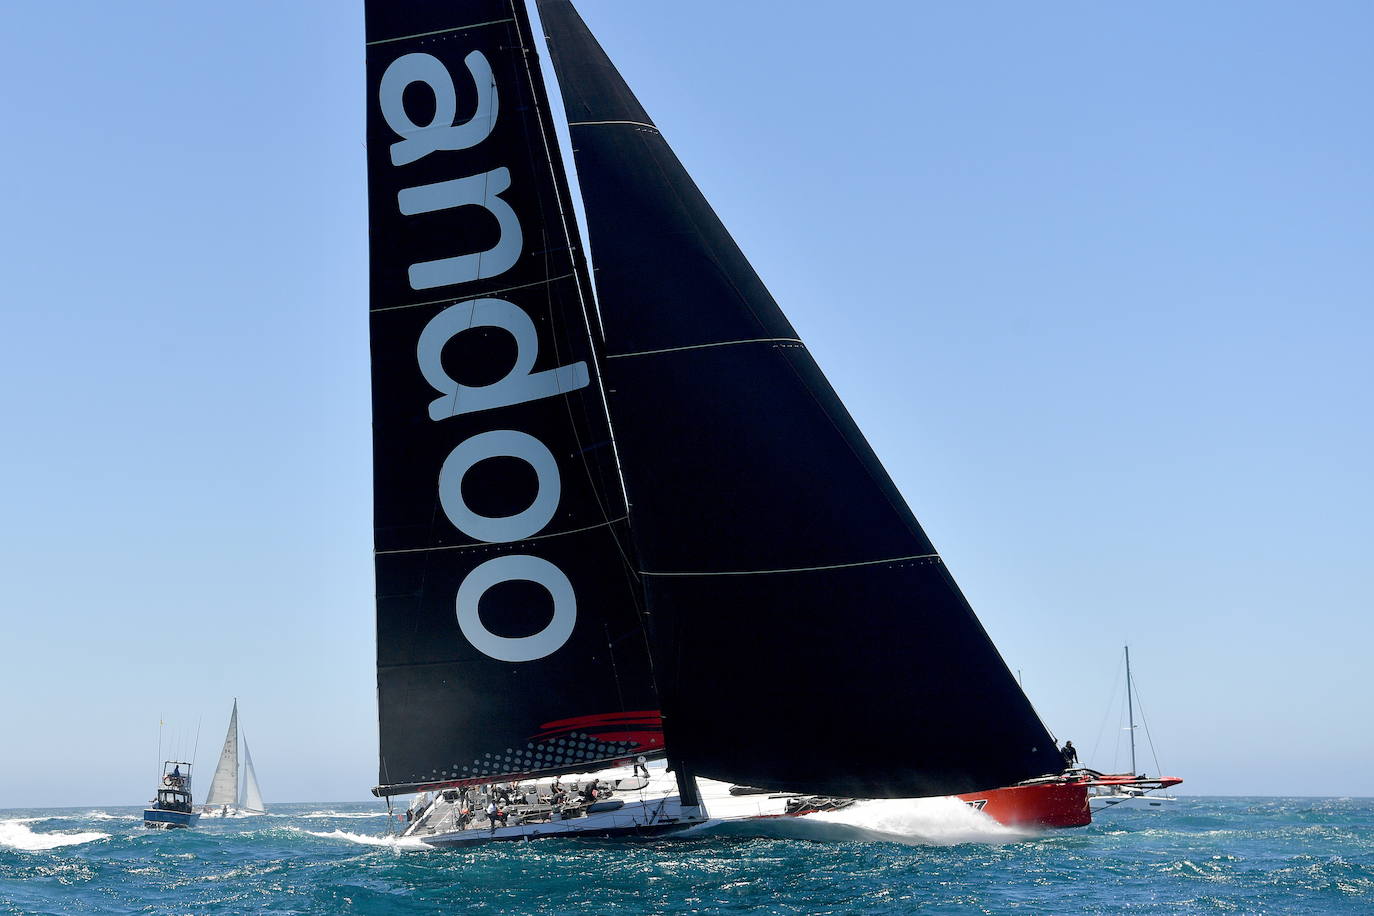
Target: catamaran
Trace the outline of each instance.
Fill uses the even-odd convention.
[[[202,810],[203,815],[214,817],[226,817],[260,815],[266,812],[246,738],[243,739],[243,764],[240,768],[237,702],[235,698],[223,747]]]
[[[1175,800],[1172,796],[1153,794],[1180,784],[1182,780],[1178,777],[1160,776],[1151,777],[1140,771],[1137,756],[1136,732],[1137,726],[1135,713],[1138,699],[1132,676],[1129,646],[1124,646],[1127,725],[1125,729],[1129,736],[1130,773],[1109,775],[1091,771],[1086,771],[1098,777],[1089,788],[1089,804],[1094,811],[1121,806],[1133,807],[1150,806],[1156,807]]]
[[[406,832],[439,846],[556,835],[639,835],[686,830],[715,816],[797,817],[863,800],[958,795],[986,810],[1012,809],[1021,823],[1067,826],[1088,821],[1087,788],[1064,780],[1058,750],[910,509],[792,326],[569,1],[536,3],[567,121],[556,126],[524,0],[372,0],[366,4],[370,282],[380,763],[377,796],[413,795]],[[560,127],[568,128],[593,261],[589,260],[559,145]],[[845,303],[856,321],[865,321],[863,303]]]

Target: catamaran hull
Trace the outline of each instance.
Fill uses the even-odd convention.
[[[1010,827],[1036,829],[1054,829],[1086,826],[1092,821],[1087,786],[1080,782],[1062,782],[1000,788],[980,792],[961,794],[956,797],[1002,824]]]
[[[1090,796],[1090,804],[1093,811],[1098,812],[1115,808],[1136,808],[1163,807],[1165,803],[1176,801],[1173,796],[1153,796],[1142,793],[1140,794],[1110,794]]]

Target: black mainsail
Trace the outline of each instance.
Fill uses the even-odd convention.
[[[558,149],[523,2],[506,1],[368,3],[368,130],[379,719],[381,744],[379,795],[530,773],[568,771],[662,749],[661,722],[652,681],[625,507],[590,332],[585,273]]]
[[[771,788],[872,798],[940,795],[1006,785],[1060,768],[1055,746],[895,486],[786,318],[568,0],[537,0],[568,116],[595,267],[609,397],[631,508],[631,529],[643,576],[654,661],[670,756],[686,761],[702,775]]]

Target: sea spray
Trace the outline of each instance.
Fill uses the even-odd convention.
[[[902,842],[913,842],[930,845],[950,845],[962,843],[1002,843],[1019,841],[1038,835],[1034,832],[1007,827],[958,799],[946,798],[876,800],[860,801],[846,808],[812,815],[819,822],[847,825],[866,831],[875,838],[887,838]]]
[[[0,821],[0,846],[27,851],[49,850],[67,846],[83,844],[109,838],[107,833],[91,831],[85,832],[34,832],[28,824],[44,820],[43,818],[19,818]]]
[[[337,829],[327,832],[304,830],[300,832],[324,839],[339,840],[368,846],[387,847],[399,850],[434,850],[435,848],[414,837],[406,838],[395,836],[360,834]]]

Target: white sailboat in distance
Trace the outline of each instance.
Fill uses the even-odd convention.
[[[243,765],[241,774],[238,746],[239,738],[237,703],[235,699],[224,744],[202,811],[206,816],[217,817],[252,816],[265,814],[266,811],[249,750],[245,739],[243,743]]]

